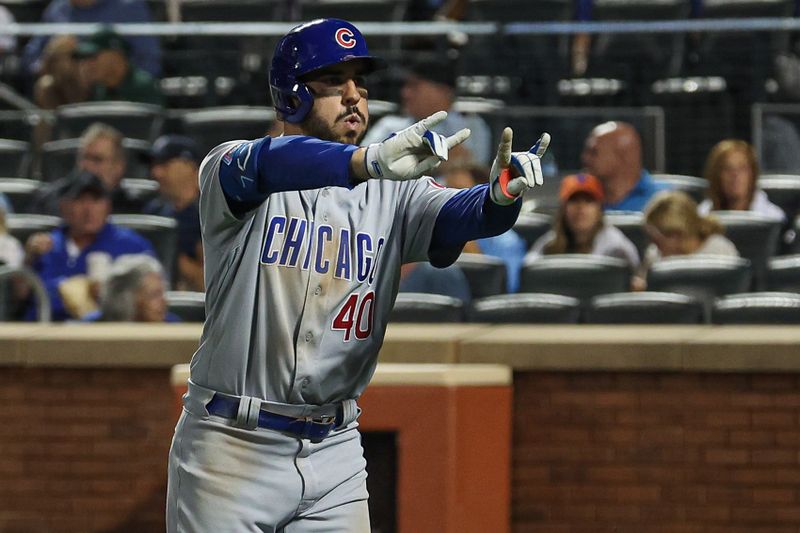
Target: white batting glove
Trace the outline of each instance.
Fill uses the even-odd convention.
[[[442,122],[447,116],[447,112],[439,111],[399,132],[382,142],[369,145],[365,153],[365,163],[367,172],[371,178],[381,179],[404,180],[417,179],[448,159],[448,150],[461,143],[469,137],[470,129],[462,129],[450,137],[446,137],[430,130],[430,128]]]
[[[550,141],[549,133],[544,133],[528,152],[511,152],[513,131],[507,126],[503,132],[496,157],[493,163],[490,175],[490,197],[498,205],[508,205],[514,202],[529,188],[543,185],[543,174],[541,166],[541,158],[545,153]]]

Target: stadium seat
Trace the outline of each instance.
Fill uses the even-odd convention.
[[[653,177],[657,183],[666,185],[675,190],[679,190],[685,192],[698,203],[702,202],[705,199],[708,186],[708,182],[703,178],[693,176],[674,174],[653,174]]]
[[[525,263],[522,269],[521,276],[520,292],[529,293],[550,293],[570,296],[588,303],[589,298],[602,294],[623,292],[629,289],[631,272],[626,262],[618,258],[585,254],[565,254],[561,255],[545,255]]]
[[[463,272],[468,282],[470,289],[470,293],[473,299],[482,298],[506,293],[507,281],[507,271],[505,263],[497,257],[480,254],[462,253],[455,263]]]
[[[642,213],[637,211],[606,211],[604,215],[606,224],[614,226],[621,230],[629,240],[631,240],[638,250],[640,258],[644,257],[644,252],[649,242],[648,236],[644,230],[644,218]]]
[[[136,201],[143,206],[151,200],[155,198],[159,195],[159,183],[152,179],[125,178],[121,182],[121,188],[127,192],[129,198]]]
[[[464,313],[464,303],[459,299],[443,295],[422,293],[408,293],[398,293],[394,307],[389,318],[389,322],[450,323],[463,321]]]
[[[234,140],[250,140],[260,138],[264,136],[275,118],[274,109],[262,107],[232,106],[193,110],[186,113],[182,116],[183,132],[194,139],[204,153],[223,142]]]
[[[538,105],[555,104],[555,89],[558,79],[564,75],[568,64],[570,35],[549,35],[517,34],[508,36],[496,35],[481,36],[473,35],[465,48],[464,67],[473,85],[480,85],[480,75],[491,81],[508,80],[503,83],[488,83],[484,94],[503,97],[499,86],[510,85],[509,89],[518,94],[508,94],[503,100],[521,99],[529,101],[534,96]],[[574,11],[573,0],[538,0],[534,2],[527,0],[469,0],[466,4],[467,8],[466,15],[469,20],[480,22],[517,23],[525,21],[548,22],[566,22],[572,19]],[[519,60],[513,63],[508,59],[516,56]]]
[[[712,312],[712,321],[716,324],[800,324],[800,295],[794,293],[778,292],[756,292],[727,296],[716,300]]]
[[[150,241],[169,281],[174,279],[176,265],[177,245],[177,223],[175,219],[161,216],[137,214],[112,214],[109,222],[132,229]]]
[[[518,218],[513,228],[516,233],[525,240],[529,249],[538,239],[551,229],[553,221],[551,216],[540,213],[522,213]]]
[[[205,322],[205,295],[203,292],[183,291],[166,291],[166,298],[168,311],[175,314],[184,322]]]
[[[704,321],[704,311],[703,304],[694,298],[686,295],[666,292],[649,292],[633,292],[603,295],[593,298],[590,305],[585,314],[585,321],[589,323],[603,324],[697,324]]]
[[[726,235],[734,244],[742,257],[747,258],[751,262],[753,277],[753,289],[762,291],[766,285],[766,278],[767,260],[777,253],[782,222],[750,211],[716,211],[712,213],[724,226]]]
[[[54,216],[37,214],[9,214],[6,221],[8,232],[17,239],[24,245],[30,235],[40,232],[50,232],[62,223],[62,219]]]
[[[33,199],[39,189],[41,182],[34,180],[18,178],[0,178],[0,193],[4,194],[9,200],[15,213],[24,213],[28,212]]]
[[[30,158],[31,147],[30,143],[23,141],[8,139],[0,139],[0,176],[6,177],[27,178],[29,174]]]
[[[783,210],[786,215],[788,220],[793,220],[800,211],[800,175],[782,174],[762,174],[758,180],[758,187],[766,193],[770,201],[777,205]]]
[[[14,0],[1,2],[9,10],[17,23],[36,23],[41,22],[43,13],[49,3],[47,0]]]
[[[14,110],[12,111],[0,110],[0,139],[10,139],[31,142],[34,125],[40,120],[40,116],[36,114],[23,111]]]
[[[738,257],[707,255],[667,257],[653,265],[648,272],[647,279],[648,290],[656,291],[675,292],[692,296],[703,302],[707,312],[709,312],[715,298],[726,295],[745,292],[750,289],[752,277],[750,261],[744,258]]]
[[[120,131],[125,137],[144,140],[152,142],[160,133],[163,120],[163,111],[161,107],[153,105],[133,102],[119,101],[101,101],[62,105],[55,110],[56,120],[53,135],[55,140],[78,138],[88,126],[96,122],[100,122],[112,126]]]
[[[15,320],[21,320],[27,302],[19,301],[15,296],[14,286],[20,282],[30,288],[36,301],[37,321],[42,322],[51,322],[51,305],[49,297],[40,277],[31,269],[24,267],[20,268],[7,266],[0,264],[0,313],[0,322]]]
[[[767,290],[774,291],[787,291],[800,293],[800,254],[786,256],[776,257],[769,260],[767,270]]]
[[[80,138],[73,138],[47,142],[42,145],[41,152],[41,180],[46,181],[54,181],[67,175],[75,168],[80,142]],[[125,138],[122,143],[127,153],[127,167],[125,175],[132,178],[145,178],[150,176],[148,158],[151,145],[149,141],[137,139]]]
[[[734,116],[737,110],[727,82],[721,76],[693,75],[694,76],[672,77],[657,80],[648,87],[643,87],[641,91],[648,94],[648,104],[657,107],[663,111],[665,134],[665,151],[670,171],[678,175],[699,175],[703,170],[702,165],[712,147],[721,139],[734,136]],[[691,194],[696,200],[701,199],[702,193]]]
[[[681,69],[684,55],[685,33],[677,32],[672,34],[639,34],[609,33],[599,34],[593,38],[589,61],[588,74],[593,75],[599,73],[619,78],[630,84],[639,84],[652,81],[657,73],[669,76],[677,75]],[[657,2],[650,0],[593,0],[592,19],[598,21],[681,20],[689,16],[689,3],[685,0],[661,0]]]
[[[496,323],[577,323],[580,315],[580,303],[577,299],[567,296],[552,294],[532,293],[493,296],[473,301],[469,315],[469,320],[473,322]]]

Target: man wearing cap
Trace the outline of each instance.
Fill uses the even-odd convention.
[[[577,253],[608,256],[623,259],[634,269],[639,265],[639,254],[634,244],[617,228],[604,222],[603,208],[604,194],[601,182],[595,176],[588,174],[567,175],[562,181],[559,193],[560,206],[553,228],[535,242],[525,259],[528,261],[544,255]]]
[[[81,76],[89,87],[89,99],[94,101],[119,100],[163,105],[163,97],[153,77],[144,70],[131,63],[130,56],[131,49],[129,43],[110,28],[104,28],[94,34],[88,39],[79,43],[74,54],[80,61],[79,69]]]
[[[93,283],[101,280],[102,273],[113,260],[122,255],[143,253],[154,256],[153,248],[147,240],[132,230],[114,225],[107,220],[111,209],[110,195],[98,176],[83,171],[76,176],[64,192],[61,201],[61,213],[65,224],[49,233],[36,233],[29,238],[25,247],[27,264],[41,277],[50,298],[54,322],[72,318],[79,318],[96,307]],[[33,319],[34,313],[32,308],[27,315]]]
[[[388,115],[380,119],[369,130],[362,142],[363,146],[382,141],[391,135],[440,110],[448,111],[447,118],[436,127],[436,131],[442,135],[449,136],[465,128],[470,129],[471,135],[463,144],[451,150],[449,156],[451,160],[474,160],[484,164],[490,164],[493,156],[490,130],[484,120],[476,115],[465,115],[451,109],[455,100],[456,71],[454,62],[440,59],[422,58],[411,65],[401,91],[401,102],[404,115]]]
[[[144,213],[174,218],[178,224],[177,276],[173,287],[177,290],[204,291],[202,244],[198,202],[199,194],[198,170],[202,156],[196,143],[190,138],[177,135],[163,135],[154,142],[151,152],[151,175],[159,184],[160,196],[150,201],[144,208]]]

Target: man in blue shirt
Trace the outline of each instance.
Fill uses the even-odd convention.
[[[48,23],[144,23],[151,22],[150,12],[145,0],[52,0],[44,12],[41,22]],[[158,37],[151,35],[125,36],[132,48],[131,61],[155,77],[161,76],[161,50]],[[42,52],[50,37],[46,36],[34,36],[26,46],[23,56],[23,64],[30,74],[35,75],[39,70],[39,62]]]
[[[598,177],[603,185],[605,197],[604,210],[642,211],[652,196],[661,190],[668,189],[666,185],[656,183],[648,171],[643,169],[641,139],[638,133],[630,124],[622,122],[606,122],[595,127],[586,139],[581,157],[585,171]]]
[[[198,179],[198,169],[203,157],[199,148],[193,140],[187,137],[176,135],[163,135],[155,141],[151,150],[151,175],[159,184],[159,197],[154,199],[144,206],[143,213],[174,218],[177,222],[178,229],[177,270],[173,287],[178,290],[204,291],[203,256],[198,201],[200,193]]]
[[[154,254],[151,244],[143,237],[129,229],[117,226],[108,222],[111,206],[110,196],[99,177],[85,172],[77,176],[65,192],[61,202],[64,225],[49,233],[38,233],[31,236],[26,245],[26,263],[41,277],[49,296],[52,307],[52,319],[60,322],[69,318],[79,318],[96,306],[96,286],[91,282],[96,282],[111,263],[117,257],[129,254]],[[27,316],[32,319],[34,314],[32,308]]]

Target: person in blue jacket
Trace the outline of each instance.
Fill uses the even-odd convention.
[[[26,243],[26,263],[41,277],[50,299],[53,321],[61,321],[71,318],[79,318],[96,307],[97,282],[116,258],[128,254],[155,254],[149,241],[132,230],[112,224],[108,220],[111,209],[110,195],[98,176],[84,172],[79,174],[65,191],[61,200],[61,207],[64,224],[51,232],[33,234]],[[28,316],[33,319],[34,310],[30,309]]]

